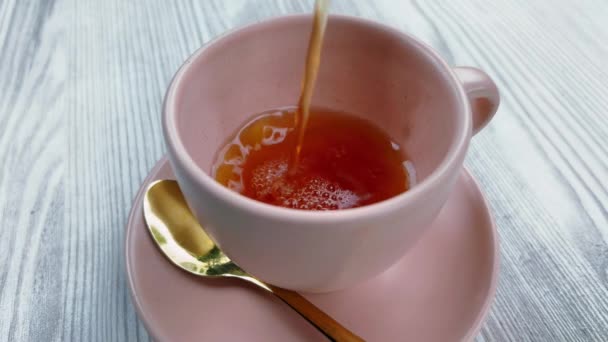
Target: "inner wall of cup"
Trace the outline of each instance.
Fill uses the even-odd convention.
[[[414,43],[402,35],[384,28],[341,17],[329,17],[313,105],[351,113],[367,118],[381,127],[396,141],[400,143],[408,159],[414,163],[418,183],[428,176],[443,160],[456,136],[459,107],[453,91],[445,80],[445,76]],[[270,109],[295,105],[298,99],[311,23],[310,16],[280,18],[235,32],[216,40],[190,61],[182,78],[178,80],[176,117],[179,134],[186,149],[195,162],[206,172],[210,172],[217,152],[236,131],[253,115]]]

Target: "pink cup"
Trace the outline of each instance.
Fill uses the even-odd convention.
[[[330,16],[323,48],[321,65],[312,105],[358,114],[373,121],[401,144],[416,168],[417,184],[411,190],[387,200],[364,207],[337,211],[313,212],[276,207],[247,198],[220,185],[209,174],[217,152],[231,135],[255,113],[297,104],[312,19],[308,14],[277,18],[233,31],[218,38],[196,51],[177,72],[166,94],[163,120],[164,134],[172,167],[189,205],[208,233],[229,257],[248,272],[265,281],[287,289],[309,292],[323,292],[341,289],[379,274],[400,259],[420,238],[446,201],[459,174],[472,135],[487,123],[496,111],[499,101],[498,89],[486,74],[474,68],[449,67],[430,47],[410,36],[380,24],[352,17]]]

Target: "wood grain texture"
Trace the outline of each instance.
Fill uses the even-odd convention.
[[[125,280],[123,248],[124,227],[132,199],[150,167],[164,154],[160,125],[160,105],[169,80],[184,59],[201,45],[225,30],[285,13],[309,12],[313,1],[278,0],[106,1],[63,0],[47,1],[4,0],[0,2],[0,312],[0,341],[144,341],[149,339],[130,302]],[[450,64],[481,67],[497,81],[503,100],[497,117],[474,139],[466,164],[481,183],[495,214],[501,240],[501,273],[496,300],[478,341],[606,341],[608,337],[608,68],[608,2],[604,0],[420,1],[382,0],[334,0],[331,11],[374,19],[418,36],[439,51]]]

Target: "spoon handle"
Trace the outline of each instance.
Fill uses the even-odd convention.
[[[270,285],[268,286],[274,294],[287,304],[313,325],[328,338],[332,341],[343,342],[354,342],[365,341],[350,331],[325,313],[298,293]]]

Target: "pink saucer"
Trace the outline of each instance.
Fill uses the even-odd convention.
[[[495,226],[483,196],[477,184],[467,171],[463,170],[453,193],[429,231],[407,255],[391,268],[376,278],[344,291],[320,295],[305,295],[308,299],[346,326],[368,341],[451,341],[472,340],[478,332],[494,296],[498,271],[498,245]],[[174,178],[166,157],[162,158],[149,174],[136,197],[128,222],[126,236],[126,269],[133,302],[140,317],[156,341],[325,341],[324,337],[284,303],[263,291],[238,280],[215,280],[199,278],[189,275],[169,263],[153,243],[146,229],[142,212],[142,196],[147,184],[156,179]]]

